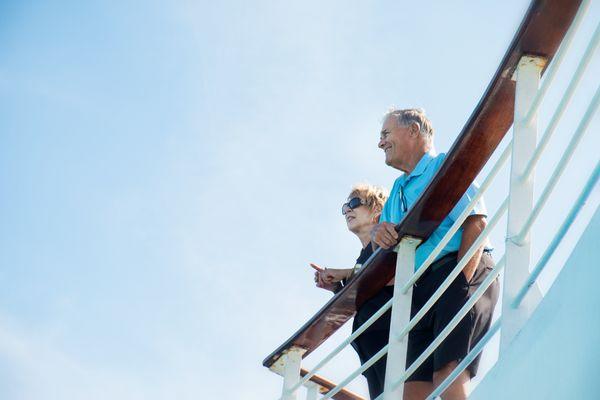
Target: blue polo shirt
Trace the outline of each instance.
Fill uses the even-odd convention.
[[[445,158],[445,154],[436,155],[432,152],[424,154],[411,173],[402,175],[396,179],[388,199],[382,211],[380,222],[389,222],[398,224],[424,191],[441,166]],[[475,196],[478,190],[478,184],[472,183],[453,209],[432,234],[427,241],[423,242],[416,250],[415,270],[419,268],[439,242],[449,230],[453,224]],[[440,253],[435,260],[439,259],[449,253],[459,251],[463,229],[460,228]],[[488,215],[482,198],[478,202],[469,215]]]

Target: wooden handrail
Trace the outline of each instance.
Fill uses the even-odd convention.
[[[443,164],[419,199],[396,227],[400,237],[408,235],[427,239],[452,209],[481,170],[507,132],[513,122],[515,83],[511,78],[522,56],[533,55],[546,58],[548,64],[554,56],[580,5],[581,0],[533,0],[512,42],[492,80],[457,139],[447,154]],[[304,357],[309,354],[353,316],[357,309],[369,298],[379,291],[394,276],[396,255],[392,250],[378,249],[351,282],[328,302],[288,340],[280,346],[263,361],[264,367],[270,367],[284,351],[294,346],[305,349]]]
[[[316,383],[324,389],[320,393],[325,394],[332,390],[336,385],[336,384],[318,375],[314,375],[314,376],[310,378],[310,381]],[[331,397],[335,400],[365,400],[364,398],[346,389],[343,389]],[[301,376],[303,377],[308,374],[308,371],[304,369],[301,369]]]

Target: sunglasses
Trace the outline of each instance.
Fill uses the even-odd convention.
[[[347,202],[342,205],[342,215],[346,215],[347,212],[351,210],[355,209],[361,206],[361,205],[365,205],[365,202],[361,199],[357,197],[354,197]]]

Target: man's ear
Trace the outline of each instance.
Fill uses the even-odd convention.
[[[373,223],[377,224],[378,222],[379,224],[379,220],[381,215],[381,211],[377,211],[376,214],[375,212],[372,218]]]
[[[418,136],[418,135],[420,131],[420,124],[417,122],[412,122],[409,128],[410,135],[414,137]]]

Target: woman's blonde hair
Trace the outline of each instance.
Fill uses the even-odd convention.
[[[383,208],[383,207],[389,196],[389,192],[387,189],[377,186],[372,185],[365,183],[360,183],[353,186],[349,195],[348,198],[359,197],[365,201],[367,206],[373,213],[380,214]]]

